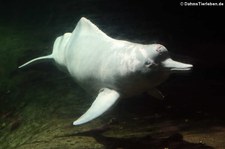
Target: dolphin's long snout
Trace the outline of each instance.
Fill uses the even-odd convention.
[[[170,58],[168,59],[167,59],[163,62],[163,66],[171,70],[172,71],[187,71],[192,69],[193,65],[189,64],[182,63],[177,61],[175,61]]]

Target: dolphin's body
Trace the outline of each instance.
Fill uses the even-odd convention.
[[[170,57],[166,48],[159,44],[152,44],[146,45],[134,43],[122,40],[117,40],[108,36],[86,18],[81,18],[76,27],[72,33],[66,33],[62,36],[60,36],[55,40],[52,54],[34,59],[26,63],[19,67],[20,68],[34,61],[49,58],[54,59],[57,64],[71,75],[79,85],[85,89],[89,93],[97,95],[96,99],[86,113],[81,116],[78,120],[74,121],[73,125],[79,125],[90,121],[99,116],[109,109],[118,99],[121,96],[131,96],[146,91],[156,97],[162,97],[161,93],[154,88],[167,79],[171,72],[180,71],[186,71],[191,69],[192,65],[174,61]]]

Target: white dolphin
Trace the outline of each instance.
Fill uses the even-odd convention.
[[[70,74],[75,81],[89,93],[97,95],[96,99],[91,106],[80,118],[73,122],[73,125],[79,125],[90,121],[101,115],[106,111],[122,96],[131,96],[146,91],[156,97],[161,98],[162,94],[154,88],[167,79],[172,72],[181,71],[186,71],[191,69],[192,65],[175,61],[171,59],[167,50],[165,47],[159,44],[153,44],[145,45],[122,40],[117,40],[108,36],[95,25],[86,18],[82,17],[77,24],[73,32],[71,33],[66,33],[62,36],[60,36],[54,41],[53,51],[51,55],[36,58],[20,66],[19,68],[23,67],[35,61],[45,59],[54,59],[56,63]]]

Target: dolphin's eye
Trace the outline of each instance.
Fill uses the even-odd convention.
[[[152,63],[150,61],[146,61],[145,64],[146,65],[150,65]]]
[[[156,49],[156,51],[160,53],[161,52],[162,52],[160,48]]]
[[[155,63],[151,60],[149,59],[147,59],[144,64],[146,67],[149,67]]]
[[[155,50],[161,55],[162,54],[162,50],[159,48]]]

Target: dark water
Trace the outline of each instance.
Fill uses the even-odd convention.
[[[208,132],[209,128],[219,127],[224,133],[225,79],[225,41],[224,6],[218,7],[181,7],[178,1],[169,2],[157,1],[153,2],[141,1],[116,0],[112,1],[99,0],[49,1],[1,1],[0,2],[0,63],[1,83],[0,87],[1,121],[0,133],[2,133],[1,142],[6,142],[3,147],[13,145],[24,149],[28,143],[37,143],[39,139],[28,137],[30,131],[31,136],[35,133],[31,130],[26,132],[27,139],[21,143],[8,141],[17,136],[23,136],[25,128],[44,128],[36,131],[42,136],[41,131],[52,128],[44,125],[48,119],[52,121],[51,117],[61,120],[65,119],[65,125],[71,124],[72,120],[84,112],[91,99],[83,101],[82,98],[90,98],[67,76],[60,72],[50,63],[43,63],[43,65],[35,65],[19,72],[16,67],[34,57],[50,53],[53,42],[57,36],[73,30],[78,20],[83,16],[89,19],[111,37],[142,43],[160,43],[166,46],[174,59],[193,64],[194,68],[191,73],[173,75],[159,87],[166,97],[165,101],[159,101],[143,95],[128,100],[122,100],[112,112],[113,117],[117,119],[112,125],[111,131],[117,134],[116,130],[126,126],[128,132],[138,127],[143,127],[142,132],[149,131],[147,126],[152,124],[167,135],[164,139],[156,135],[150,134],[140,137],[135,136],[127,138],[123,136],[123,132],[120,131],[122,138],[101,136],[95,132],[84,131],[83,136],[92,136],[100,144],[104,144],[98,148],[162,148],[167,146],[177,148],[215,148],[224,146],[225,135],[215,135],[213,139],[218,141],[207,141],[201,145],[201,139],[215,133]],[[68,132],[86,130],[84,125],[81,130],[72,127],[67,128],[63,127],[62,131]],[[32,117],[29,113],[35,113],[35,108],[40,106],[45,113],[39,113]],[[75,107],[72,101],[74,94],[81,98],[77,101],[80,105]],[[188,141],[184,140],[185,135],[181,133],[184,129],[189,132]],[[191,136],[194,130],[201,134],[197,140],[195,135]],[[174,126],[180,129],[173,131],[175,135],[168,133]],[[103,121],[103,123],[111,118],[109,113]],[[69,135],[71,137],[82,134],[81,132]],[[166,121],[173,121],[173,124],[162,124]],[[126,118],[128,124],[120,123]],[[58,144],[61,149],[65,141]],[[77,142],[85,142],[85,137]],[[86,126],[93,128],[98,124]],[[47,142],[44,147],[51,148]],[[43,116],[50,111],[49,117]],[[25,127],[31,123],[33,127]],[[132,122],[131,117],[137,119]],[[66,148],[75,148],[72,145]],[[74,113],[75,108],[80,109]],[[36,121],[38,126],[32,124]]]

